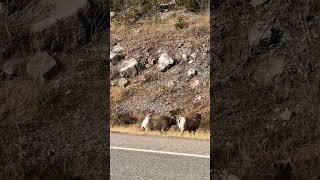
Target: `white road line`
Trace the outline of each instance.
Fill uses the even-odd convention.
[[[179,153],[174,152],[162,151],[151,150],[141,149],[128,148],[120,147],[116,147],[110,146],[111,150],[112,149],[124,150],[131,151],[148,152],[151,153],[168,154],[173,155],[188,156],[192,157],[209,158],[210,158],[210,156],[200,155],[195,154]]]

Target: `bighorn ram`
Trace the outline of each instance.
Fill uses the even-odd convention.
[[[178,126],[181,132],[181,134],[185,131],[189,131],[189,133],[193,132],[194,136],[201,123],[201,118],[202,118],[200,113],[194,113],[186,116],[176,115],[176,123]]]
[[[154,113],[151,113],[147,114],[147,115],[143,121],[141,125],[141,129],[144,130],[152,130],[163,131],[167,131],[172,125],[176,125],[175,116],[176,115],[175,111],[170,111],[170,116],[161,116],[157,118],[153,118],[152,115]]]

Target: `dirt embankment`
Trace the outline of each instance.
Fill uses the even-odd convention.
[[[211,68],[213,72],[213,85],[214,93],[211,97],[213,106],[212,138],[216,140],[212,150],[214,162],[213,173],[218,174],[225,170],[230,173],[240,176],[249,175],[260,175],[272,172],[272,161],[293,158],[295,175],[300,179],[316,179],[320,177],[319,137],[319,69],[320,7],[319,1],[287,1],[283,0],[277,1],[238,1],[226,0],[213,13],[214,20],[212,25],[213,37],[212,42],[213,46]]]

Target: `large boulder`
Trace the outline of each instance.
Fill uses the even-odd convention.
[[[112,51],[110,53],[110,61],[112,64],[113,65],[117,65],[120,61],[124,59],[126,57],[122,54],[116,53]]]
[[[34,33],[43,32],[43,31],[51,28],[56,25],[59,21],[72,17],[75,17],[77,13],[81,10],[85,8],[89,1],[85,0],[80,0],[68,1],[62,0],[58,0],[56,1],[55,2],[55,6],[53,6],[52,14],[49,16],[39,21],[34,22],[30,27],[31,32]]]
[[[160,72],[163,72],[170,68],[174,63],[175,62],[173,58],[169,56],[170,55],[166,52],[163,52],[160,56],[158,61],[157,68]]]
[[[35,54],[35,55],[27,64],[26,70],[27,70],[28,75],[34,79],[35,80],[41,80],[39,81],[44,82],[47,80],[53,75],[56,73],[58,68],[56,60],[50,56],[47,52],[39,52]]]
[[[23,74],[26,61],[27,60],[22,59],[18,59],[10,58],[12,59],[8,59],[4,64],[2,70],[7,76],[15,76],[19,75],[18,76]]]
[[[285,62],[284,57],[272,56],[271,57],[267,57],[267,59],[262,62],[256,69],[257,69],[255,73],[253,75],[253,79],[265,87],[268,87],[273,86],[274,82],[274,78],[278,75],[282,74],[284,70]]]
[[[133,58],[132,59],[125,61],[124,62],[120,64],[119,68],[119,72],[121,77],[126,77],[126,78],[130,77],[134,77],[134,76],[138,75],[138,70],[139,64],[137,60]]]
[[[106,9],[103,9],[102,0],[89,1],[87,0],[57,0],[44,7],[35,7],[35,9],[47,9],[46,13],[43,13],[37,17],[34,17],[32,21],[27,23],[32,36],[33,49],[39,50],[41,49],[59,51],[66,51],[80,46],[87,43],[93,39],[95,34],[93,33],[100,31],[105,28],[107,20],[106,19],[107,16],[103,16],[102,14],[107,12]],[[91,26],[97,22],[104,22],[100,24],[99,23],[99,27]]]
[[[259,45],[262,41],[269,41],[271,37],[272,34],[271,27],[267,22],[262,21],[258,21],[251,27],[249,37],[249,43],[251,46],[255,46]]]
[[[111,65],[115,65],[117,64],[122,60],[125,58],[124,52],[124,48],[121,45],[117,44],[117,45],[113,47],[112,51],[110,51],[110,62],[113,64]]]

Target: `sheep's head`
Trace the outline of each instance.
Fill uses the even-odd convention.
[[[181,113],[181,109],[178,108],[170,111],[169,110],[170,115],[174,117],[179,113]]]
[[[196,120],[197,119],[201,119],[202,117],[201,113],[200,112],[196,112],[195,115]]]
[[[175,115],[175,118],[176,124],[179,124],[182,116],[180,115]]]

